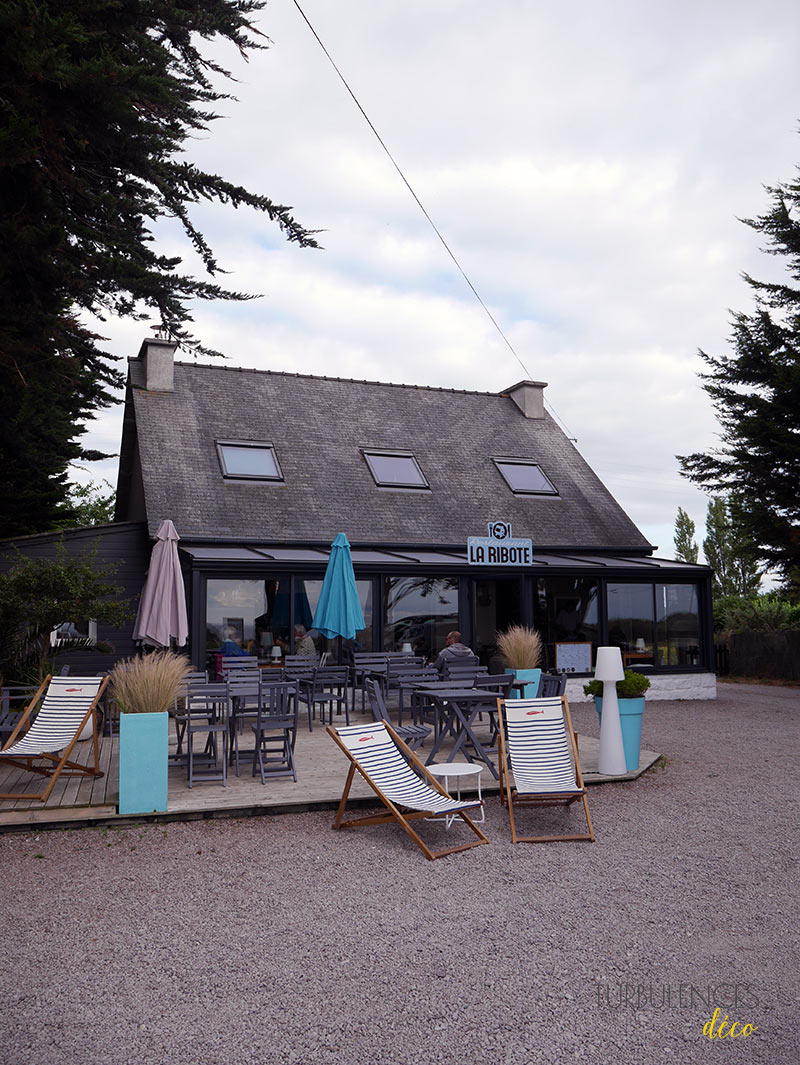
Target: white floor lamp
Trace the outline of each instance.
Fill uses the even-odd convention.
[[[598,647],[594,678],[603,683],[602,709],[598,761],[598,771],[605,775],[622,775],[626,773],[626,763],[623,745],[616,686],[616,682],[625,678],[620,649],[616,647]]]

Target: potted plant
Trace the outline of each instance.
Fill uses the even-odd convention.
[[[627,772],[635,771],[639,765],[642,721],[645,705],[645,693],[651,686],[650,678],[641,673],[626,668],[624,678],[616,683],[621,729]],[[602,697],[603,683],[597,680],[593,680],[584,685],[584,694],[594,697],[598,717],[602,718]]]
[[[188,658],[170,651],[161,651],[139,657],[122,660],[115,665],[110,677],[109,692],[120,708],[119,741],[119,814],[141,814],[167,811],[168,711],[181,691],[184,680],[191,667]]]
[[[506,664],[507,668],[514,671],[517,680],[524,681],[523,698],[536,698],[541,672],[539,665],[542,655],[542,643],[541,636],[536,630],[522,626],[516,625],[511,627],[505,632],[498,632],[496,639],[497,647]]]

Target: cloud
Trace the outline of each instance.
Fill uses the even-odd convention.
[[[320,253],[288,247],[274,227],[250,211],[200,205],[194,214],[226,270],[231,287],[264,295],[253,303],[197,306],[196,334],[245,366],[496,391],[526,375],[549,382],[546,397],[584,454],[642,530],[671,555],[671,527],[680,504],[701,524],[706,499],[678,475],[674,456],[713,445],[717,426],[699,381],[697,349],[728,351],[729,310],[752,306],[741,271],[764,277],[780,265],[759,253],[759,237],[738,221],[766,209],[765,185],[793,179],[800,149],[797,136],[800,36],[794,1],[768,0],[757,7],[735,0],[721,9],[680,0],[666,5],[576,3],[564,6],[458,0],[326,4],[306,0],[304,9],[415,190],[527,369],[523,368],[482,310],[292,4],[271,4],[258,17],[274,46],[244,63],[228,50],[223,57],[241,80],[221,122],[189,146],[196,163],[291,205],[304,224],[325,229]],[[143,328],[111,325],[110,351],[135,355]],[[165,251],[193,256],[172,225],[158,231]],[[108,439],[119,410],[90,431]]]

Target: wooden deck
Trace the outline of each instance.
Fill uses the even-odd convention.
[[[168,812],[136,818],[120,817],[117,812],[119,784],[118,771],[118,736],[103,736],[100,741],[101,778],[60,777],[45,805],[36,800],[0,800],[0,831],[30,827],[61,826],[115,822],[203,818],[219,816],[287,812],[336,807],[343,789],[348,763],[320,725],[316,724],[311,734],[301,723],[296,744],[297,783],[288,778],[272,780],[262,785],[258,776],[252,777],[252,759],[241,759],[241,775],[229,774],[227,788],[217,782],[196,783],[189,789],[185,767],[171,766],[168,774]],[[581,766],[586,784],[635,779],[661,756],[655,752],[642,751],[639,770],[621,777],[603,777],[597,773],[598,739],[588,735],[579,735]],[[35,793],[41,790],[43,777],[0,764],[0,792],[15,791]],[[373,792],[357,777],[350,794],[353,800],[373,798]],[[79,763],[91,761],[91,743],[78,744],[73,756]],[[487,769],[480,778],[484,793],[498,792],[497,783]],[[351,723],[362,719],[361,714],[351,714]],[[445,761],[446,746],[436,760]],[[175,749],[174,730],[169,741]]]

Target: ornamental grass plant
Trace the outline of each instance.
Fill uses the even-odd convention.
[[[109,686],[111,696],[116,700],[122,713],[157,713],[170,709],[181,691],[185,679],[191,668],[189,659],[172,651],[161,651],[119,661],[111,672]]]
[[[498,632],[496,639],[498,650],[504,659],[509,669],[534,669],[539,666],[542,655],[542,640],[538,631],[522,626],[516,625],[503,632]]]

